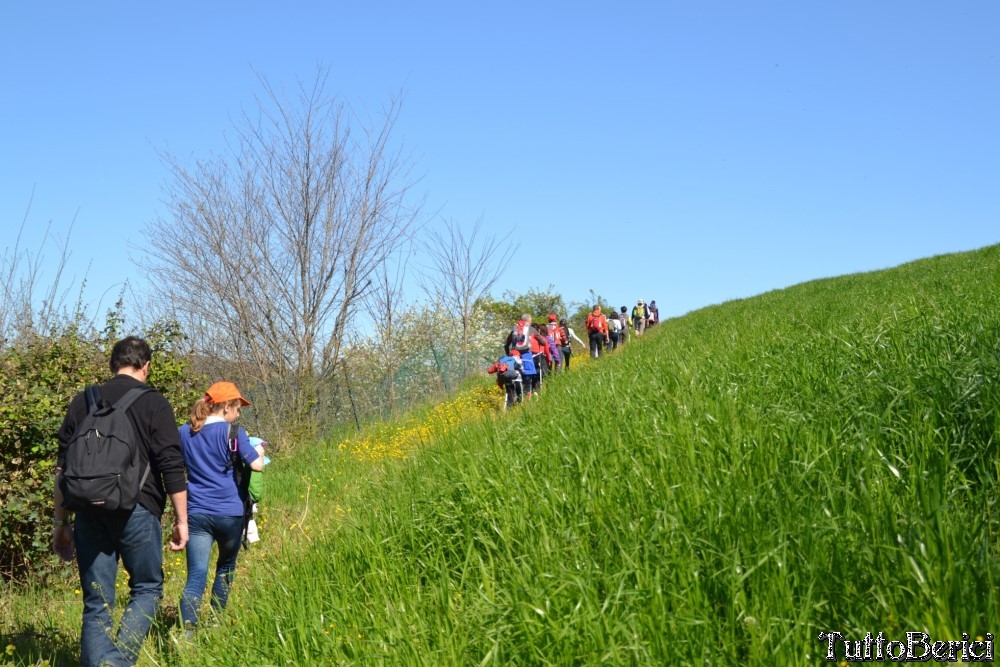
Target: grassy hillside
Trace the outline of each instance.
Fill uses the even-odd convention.
[[[889,640],[905,640],[905,631],[925,631],[934,639],[975,639],[1000,630],[1000,548],[998,416],[1000,405],[1000,246],[934,258],[879,272],[817,281],[696,312],[664,323],[608,359],[585,365],[548,384],[538,399],[508,414],[486,415],[475,400],[455,408],[463,423],[433,430],[407,459],[358,455],[356,444],[327,443],[271,467],[265,541],[244,558],[230,608],[215,628],[205,629],[192,645],[175,642],[167,632],[153,639],[148,664],[204,665],[369,664],[404,665],[681,664],[756,665],[821,663],[827,650],[816,635],[833,630],[855,640],[882,631]],[[170,577],[179,594],[185,568],[177,558]],[[62,626],[65,641],[75,641],[73,624]]]

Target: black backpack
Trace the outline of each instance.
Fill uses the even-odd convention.
[[[244,547],[248,547],[247,531],[252,515],[253,502],[249,492],[250,479],[252,470],[240,455],[238,445],[238,426],[234,423],[229,427],[228,441],[230,458],[226,466],[227,471],[232,469],[239,496],[243,504],[243,527],[242,534]]]
[[[72,510],[130,511],[137,505],[141,489],[150,471],[149,463],[140,469],[139,441],[126,410],[144,393],[153,390],[149,387],[138,387],[131,389],[112,406],[102,400],[97,385],[90,385],[84,390],[88,413],[78,425],[68,445],[60,485],[63,497],[63,507]]]

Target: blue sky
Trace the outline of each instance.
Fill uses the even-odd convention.
[[[63,284],[87,280],[87,304],[108,307],[126,280],[139,293],[149,286],[131,260],[143,245],[143,228],[165,210],[160,200],[170,175],[157,152],[192,160],[221,152],[235,121],[261,91],[255,70],[290,93],[298,80],[312,81],[318,65],[329,68],[328,89],[360,111],[376,112],[401,91],[405,99],[395,136],[415,160],[426,209],[470,227],[479,217],[498,235],[514,229],[521,251],[494,291],[556,288],[570,302],[588,301],[590,289],[622,305],[655,298],[664,317],[814,279],[888,267],[923,257],[1000,243],[1000,4],[993,0],[939,1],[649,2],[458,3],[344,2],[174,2],[166,3],[5,3],[0,12],[0,207],[3,247],[10,247],[25,214],[29,224],[22,246],[37,252],[46,223],[58,237],[71,232],[72,255]]]

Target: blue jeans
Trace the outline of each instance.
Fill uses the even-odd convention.
[[[180,609],[182,621],[186,624],[197,625],[199,608],[206,587],[208,567],[213,544],[217,542],[219,551],[211,597],[212,609],[219,610],[226,608],[230,587],[234,577],[237,557],[241,544],[243,525],[243,516],[215,516],[203,514],[193,514],[188,516],[189,538],[187,546],[187,582],[181,598]]]
[[[163,588],[161,521],[139,504],[131,513],[78,513],[75,524],[75,542],[83,602],[80,667],[132,665],[136,663],[141,645],[149,631],[158,608]],[[111,613],[115,604],[115,586],[119,558],[129,577],[130,596],[115,638]]]

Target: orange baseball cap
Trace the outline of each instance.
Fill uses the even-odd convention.
[[[551,322],[557,322],[558,318],[556,314],[552,313],[551,312],[548,316],[548,321]]]
[[[239,400],[243,406],[248,406],[252,404],[243,397],[234,383],[221,381],[214,384],[206,390],[204,398],[208,403],[215,404],[225,403],[235,400]]]

